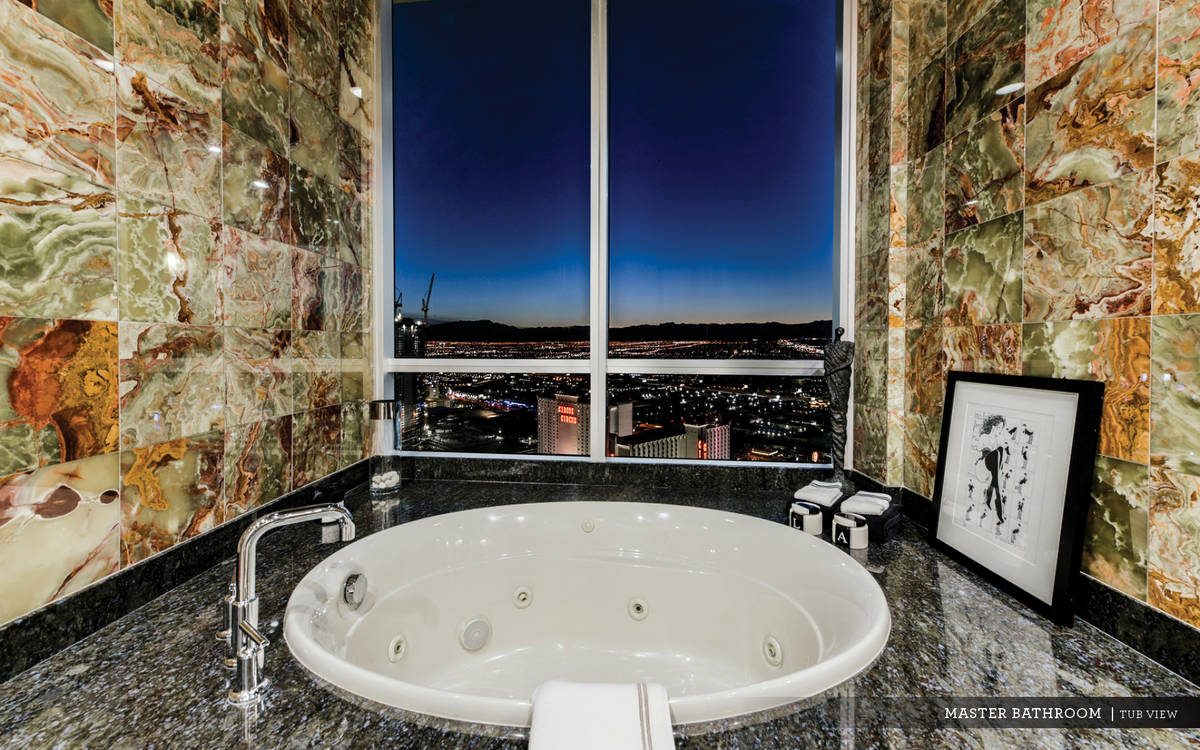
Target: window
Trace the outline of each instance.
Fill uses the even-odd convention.
[[[599,460],[721,460],[797,464],[829,462],[829,400],[819,361],[833,325],[837,286],[839,19],[837,3],[774,0],[429,0],[392,4],[392,155],[395,251],[382,265],[404,299],[396,317],[395,354],[386,364],[403,407],[404,450],[464,454],[575,456]]]

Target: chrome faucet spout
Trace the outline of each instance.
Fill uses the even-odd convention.
[[[227,629],[231,656],[226,662],[236,667],[236,684],[229,694],[231,701],[244,704],[256,701],[267,682],[262,672],[263,654],[268,643],[258,629],[258,602],[255,577],[257,544],[266,533],[287,526],[313,521],[326,525],[337,524],[339,539],[345,543],[355,538],[356,528],[350,512],[340,504],[328,504],[272,513],[256,520],[245,531],[239,539],[237,568],[231,594],[223,603],[225,625]]]

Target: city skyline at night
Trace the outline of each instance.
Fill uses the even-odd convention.
[[[831,317],[835,217],[835,7],[766,0],[738,5],[701,0],[696,2],[610,3],[610,324],[615,327],[663,323],[802,323]],[[441,0],[397,5],[394,24],[396,289],[405,293],[405,313],[414,314],[431,274],[438,274],[429,313],[430,323],[487,320],[517,327],[587,325],[589,304],[589,3],[585,0],[518,0],[514,3]]]

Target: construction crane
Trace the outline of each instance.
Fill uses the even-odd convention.
[[[403,319],[402,308],[403,292],[397,292],[394,305],[394,321],[398,323]]]
[[[436,274],[432,274],[427,294],[422,300],[422,308],[424,325],[428,327],[428,319],[429,303]]]

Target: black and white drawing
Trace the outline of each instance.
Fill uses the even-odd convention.
[[[1029,535],[1025,529],[1032,510],[1028,507],[1033,487],[1032,466],[1038,450],[1038,428],[1029,421],[988,411],[977,411],[970,424],[968,456],[972,462],[963,478],[966,485],[955,513],[955,523],[1000,544],[1023,551],[1029,547]]]

